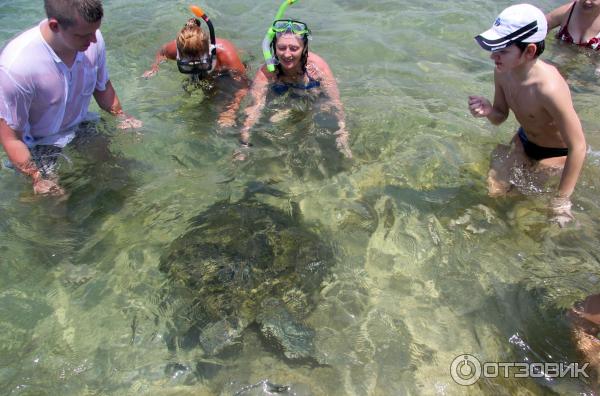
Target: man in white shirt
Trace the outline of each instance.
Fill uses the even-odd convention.
[[[47,19],[35,27],[22,33],[6,45],[0,54],[0,142],[15,168],[33,179],[34,193],[59,195],[64,193],[52,169],[59,151],[74,138],[78,124],[88,119],[88,107],[92,94],[100,108],[120,118],[119,128],[136,128],[141,126],[141,122],[125,114],[108,76],[104,42],[99,29],[103,13],[101,0],[44,0]]]

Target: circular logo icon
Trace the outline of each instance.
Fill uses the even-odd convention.
[[[482,371],[481,364],[477,358],[469,354],[465,354],[456,357],[452,362],[450,368],[450,373],[453,380],[458,384],[464,386],[473,385],[480,378]]]

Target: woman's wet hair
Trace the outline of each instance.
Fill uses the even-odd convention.
[[[186,23],[177,36],[176,41],[177,49],[181,58],[196,58],[209,52],[209,42],[207,33],[201,28],[199,19],[194,18],[190,18]]]
[[[85,21],[89,23],[95,23],[101,20],[103,16],[103,9],[101,0],[44,0],[45,11],[48,19],[52,18],[56,19],[63,28],[68,28],[74,26],[77,22],[77,16],[79,16]]]
[[[288,33],[279,33],[275,35],[271,43],[271,49],[274,56],[277,59],[276,45],[278,37],[287,34],[292,34],[297,37],[301,37],[304,46],[303,51],[301,57],[301,62],[302,72],[305,73],[306,69],[308,54],[308,34],[303,34],[300,36],[290,32]],[[283,70],[280,64],[278,62],[276,65],[276,72],[277,76],[281,76],[283,74]]]
[[[516,42],[515,43],[516,47],[520,49],[521,53],[525,51],[525,50],[529,44],[535,44],[536,46],[536,51],[534,55],[536,58],[538,57],[544,52],[545,48],[545,41],[543,40],[541,41],[536,43]]]

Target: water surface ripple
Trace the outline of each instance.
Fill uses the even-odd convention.
[[[596,110],[598,94],[597,56],[548,40],[545,59],[557,65],[569,83],[591,148],[573,200],[578,226],[560,230],[546,223],[545,196],[491,199],[486,196],[485,179],[491,149],[510,140],[517,123],[512,117],[499,128],[469,116],[465,100],[470,93],[491,96],[493,64],[472,38],[488,26],[509,1],[302,0],[290,8],[287,15],[307,22],[314,33],[309,46],[328,61],[336,76],[346,111],[354,162],[342,164],[327,142],[327,120],[299,105],[290,119],[271,124],[266,116],[253,132],[260,143],[246,163],[232,161],[237,129],[219,129],[215,114],[222,107],[222,98],[182,89],[185,79],[170,62],[151,81],[138,78],[150,64],[157,48],[175,35],[189,15],[185,1],[106,0],[103,26],[112,81],[126,109],[146,124],[139,134],[115,131],[113,119],[105,115],[97,130],[106,138],[105,157],[69,148],[72,165],[63,167],[61,175],[71,195],[62,202],[34,196],[26,179],[5,168],[0,171],[0,371],[0,388],[4,394],[27,395],[235,394],[360,395],[442,394],[589,393],[588,384],[575,380],[495,379],[460,388],[448,374],[453,358],[468,352],[483,361],[578,362],[569,336],[565,310],[587,294],[598,292],[599,260],[600,118]],[[164,298],[170,285],[158,265],[170,242],[187,231],[188,220],[220,200],[240,200],[247,191],[266,186],[287,194],[280,198],[258,193],[259,198],[290,213],[301,212],[303,221],[322,230],[336,250],[336,263],[305,323],[314,329],[318,361],[291,361],[269,346],[252,325],[243,335],[241,346],[218,356],[207,356],[198,348],[168,347],[167,337],[184,300]],[[260,65],[260,43],[278,2],[233,0],[200,4],[212,19],[218,35],[234,41],[254,74]],[[0,44],[43,17],[41,2],[0,0]],[[533,2],[546,11],[559,5],[558,0]]]

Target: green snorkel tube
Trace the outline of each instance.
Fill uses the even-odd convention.
[[[270,72],[275,72],[276,59],[274,55],[271,51],[270,45],[275,35],[275,31],[274,31],[272,26],[270,26],[267,31],[262,43],[262,49],[264,58],[265,58],[267,70]],[[274,21],[282,18],[285,12],[289,5],[293,4],[298,0],[286,0],[280,5],[279,9],[274,18]]]

